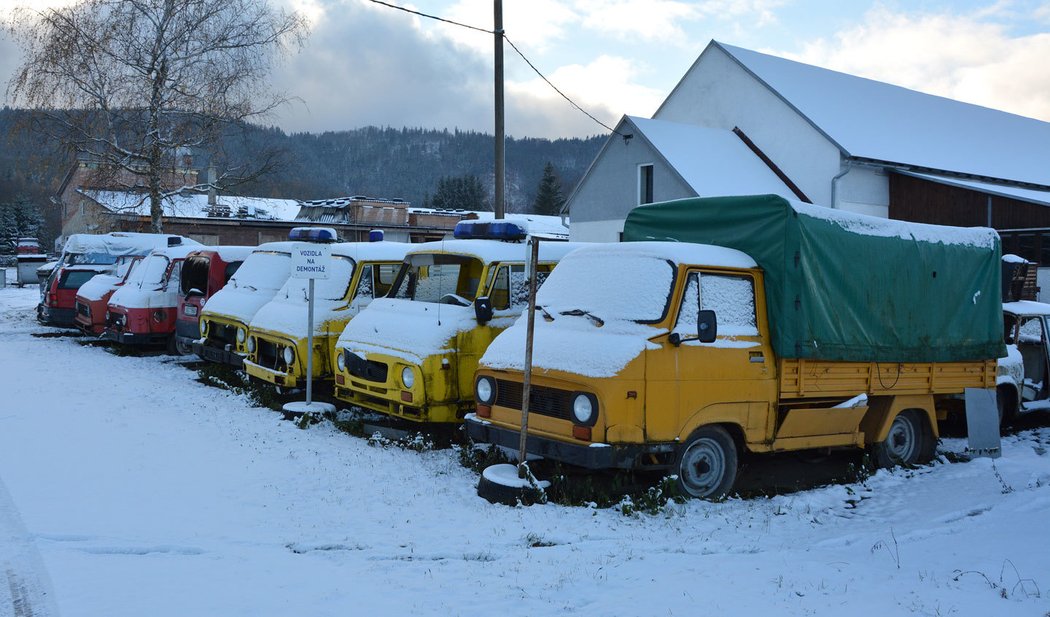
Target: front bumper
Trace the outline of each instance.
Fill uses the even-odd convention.
[[[243,359],[243,367],[250,377],[254,378],[279,386],[291,388],[299,387],[299,381],[297,377],[259,365],[247,359]],[[306,380],[303,380],[304,385]]]
[[[645,446],[599,445],[579,445],[534,435],[528,435],[526,439],[526,452],[540,457],[590,469],[606,469],[613,468],[630,469],[638,467],[638,462],[645,450]],[[520,432],[497,426],[473,414],[468,414],[465,419],[468,436],[477,443],[487,443],[517,450],[520,444]]]
[[[244,369],[244,357],[236,352],[231,350],[231,344],[221,348],[213,346],[195,339],[190,344],[194,353],[206,361],[230,365],[238,369]]]
[[[163,345],[167,344],[169,334],[141,333],[136,333],[116,330],[111,328],[106,330],[101,334],[100,339],[107,340],[120,344],[132,346],[150,346]]]

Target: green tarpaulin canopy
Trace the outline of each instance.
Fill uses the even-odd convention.
[[[623,241],[666,240],[723,246],[746,252],[763,268],[773,349],[782,357],[847,361],[932,362],[983,360],[1005,356],[1000,288],[1001,252],[998,236],[993,229],[936,226],[881,219],[788,200],[775,195],[683,199],[638,207],[629,214],[624,227]]]

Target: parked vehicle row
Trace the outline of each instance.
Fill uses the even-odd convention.
[[[795,450],[866,447],[881,466],[922,463],[934,457],[939,421],[963,411],[966,388],[999,389],[1008,413],[1048,397],[1047,309],[1034,321],[1031,303],[1009,304],[1004,329],[999,239],[992,231],[917,225],[835,212],[770,196],[686,200],[638,207],[627,220],[623,243],[580,245],[540,242],[526,451],[534,455],[590,469],[639,469],[673,473],[685,495],[711,499],[731,492],[743,456]],[[505,222],[457,226],[456,239],[420,244],[335,242],[335,231],[295,230],[288,241],[243,248],[158,249],[138,263],[110,299],[105,335],[116,342],[161,342],[159,332],[206,360],[241,367],[254,380],[291,390],[311,379],[335,400],[412,425],[465,423],[474,441],[517,449],[523,418],[526,330],[523,315],[528,304],[527,230]],[[307,240],[330,242],[329,278],[316,281],[312,350],[307,348],[307,282],[290,276],[293,246]],[[313,355],[313,375],[306,375],[307,354]]]

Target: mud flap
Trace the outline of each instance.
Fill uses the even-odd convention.
[[[968,447],[972,456],[979,457],[1000,458],[1001,452],[1000,429],[995,389],[965,388],[965,409],[967,424]]]

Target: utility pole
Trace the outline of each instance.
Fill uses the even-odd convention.
[[[495,110],[495,175],[494,218],[499,219],[504,218],[505,206],[505,133],[504,110],[504,68],[502,0],[494,0],[494,40],[495,74],[494,78]]]

